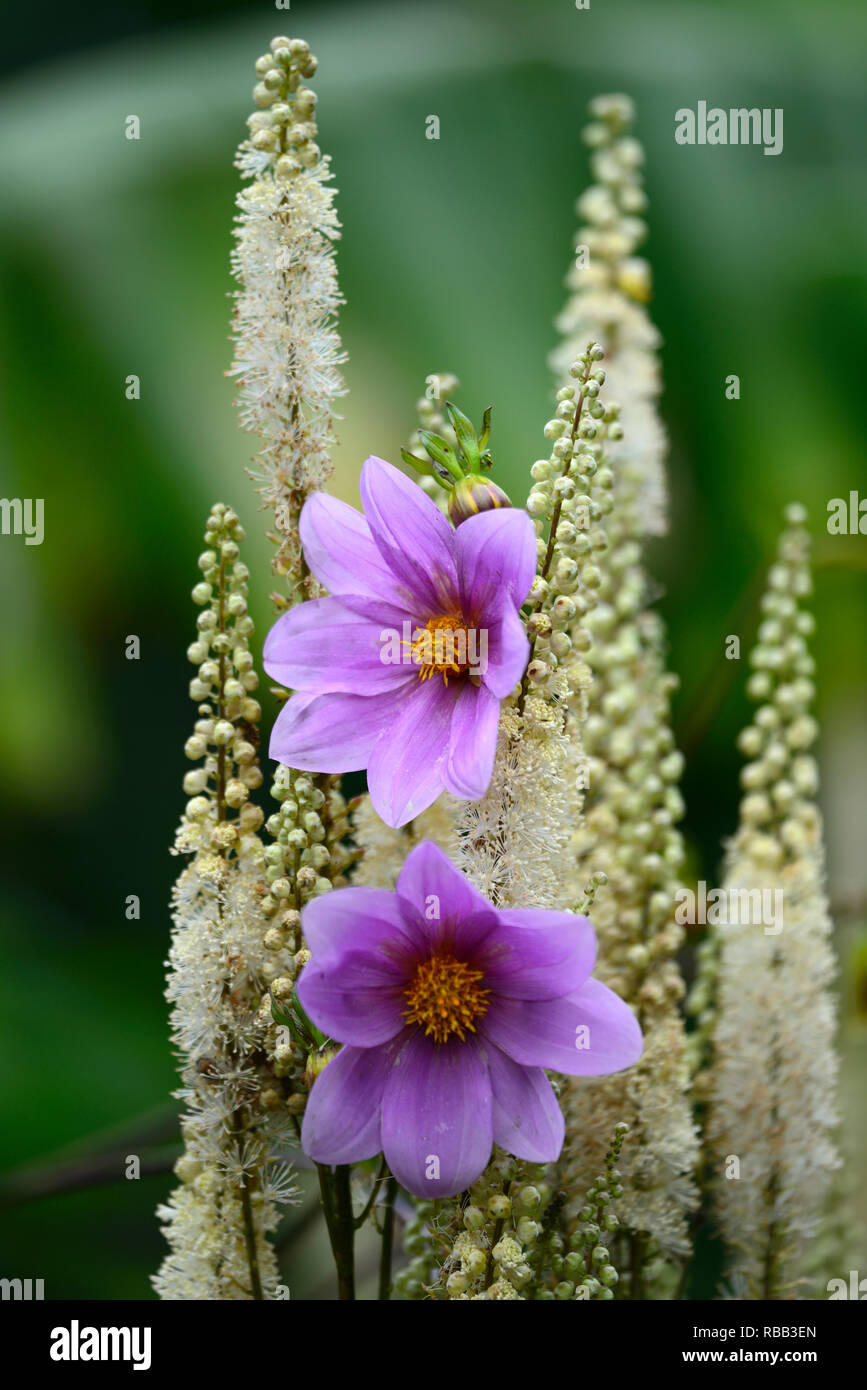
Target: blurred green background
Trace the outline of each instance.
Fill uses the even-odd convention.
[[[45,1278],[47,1297],[142,1298],[164,1250],[152,1209],[170,1187],[173,1073],[162,990],[173,860],[166,853],[182,803],[183,744],[192,720],[185,649],[195,627],[190,591],[207,508],[222,498],[245,518],[259,636],[270,622],[266,523],[245,473],[253,442],[238,431],[227,381],[233,154],[251,107],[254,61],[277,31],[305,37],[318,57],[320,142],[333,157],[344,236],[339,251],[348,388],[335,488],[356,502],[359,464],[371,452],[396,460],[427,373],[452,370],[462,379],[461,403],[474,418],[494,403],[494,457],[507,486],[518,493],[539,447],[553,389],[546,364],[574,232],[574,198],[589,179],[580,133],[589,97],[613,89],[632,94],[647,158],[655,321],[663,332],[672,522],[650,550],[681,688],[675,713],[689,768],[685,782],[692,874],[712,879],[738,806],[736,732],[746,719],[745,664],[723,660],[725,635],[754,636],[756,595],[786,501],[808,505],[817,542],[816,642],[831,891],[840,926],[845,1139],[858,1174],[867,1146],[865,1111],[864,818],[867,781],[865,539],[825,534],[827,500],[866,486],[863,347],[867,326],[864,60],[867,14],[859,0],[656,0],[596,0],[583,12],[567,0],[479,0],[344,4],[297,0],[286,13],[268,4],[187,0],[120,7],[99,3],[10,15],[0,105],[1,495],[45,498],[45,544],[0,538],[4,633],[0,653],[0,769],[4,810],[0,1048],[6,1209],[0,1220],[0,1275]],[[698,102],[784,108],[785,152],[675,145],[674,111]],[[309,1222],[288,1269],[293,1298],[330,1296],[326,1269]],[[140,1153],[150,1173],[127,1183],[117,1155]],[[725,401],[725,376],[740,375],[741,400]],[[141,896],[141,921],[125,920],[126,895]],[[425,116],[440,116],[441,140],[425,140]],[[141,140],[123,138],[127,115],[140,116]],[[125,378],[140,375],[141,400],[125,400]],[[125,660],[126,635],[141,638],[141,660]]]

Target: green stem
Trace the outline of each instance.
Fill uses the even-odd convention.
[[[322,1201],[331,1248],[335,1263],[338,1285],[338,1298],[342,1301],[355,1300],[354,1249],[354,1221],[352,1209],[350,1185],[350,1166],[340,1164],[332,1171],[325,1165],[317,1164]]]
[[[325,1165],[316,1164],[320,1191],[320,1197],[329,1237],[329,1241],[333,1248],[334,1243],[333,1232],[333,1206],[331,1188],[331,1172]]]
[[[644,1297],[643,1288],[643,1275],[644,1253],[643,1242],[639,1233],[631,1233],[629,1238],[630,1258],[630,1301],[639,1301]]]
[[[389,1173],[387,1180],[381,1244],[379,1271],[379,1285],[378,1300],[387,1302],[391,1296],[393,1239],[394,1231],[394,1208],[398,1185],[396,1179]]]
[[[491,1284],[493,1277],[493,1269],[494,1265],[493,1250],[499,1242],[502,1236],[504,1227],[504,1221],[502,1218],[496,1220],[492,1237],[491,1237],[487,1260],[485,1279],[485,1284]]]
[[[334,1211],[335,1243],[333,1248],[337,1269],[339,1297],[342,1301],[355,1300],[354,1246],[354,1223],[351,1198],[350,1181],[350,1165],[337,1165],[334,1178],[335,1204]]]
[[[378,1194],[381,1183],[386,1173],[386,1163],[383,1155],[380,1164],[379,1169],[374,1180],[370,1196],[364,1208],[358,1217],[354,1219],[354,1225],[356,1230],[361,1228],[369,1215]]]
[[[264,1297],[259,1268],[258,1254],[249,1185],[242,1177],[240,1190],[244,1227],[245,1243],[250,1276],[252,1297],[254,1301],[264,1301]],[[235,1131],[236,1144],[240,1162],[243,1162],[244,1152],[243,1126],[246,1120],[243,1110],[235,1111],[235,1123],[240,1126]]]

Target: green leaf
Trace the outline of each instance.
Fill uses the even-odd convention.
[[[480,455],[479,442],[474,428],[470,420],[456,407],[448,401],[444,407],[444,412],[456,435],[460,449],[468,465],[467,472],[474,472],[478,470]]]
[[[293,992],[291,1004],[282,1004],[269,992],[272,1017],[276,1023],[289,1029],[293,1040],[308,1051],[314,1046],[321,1047],[326,1040],[324,1035],[310,1021],[299,1000],[296,988]]]
[[[290,1011],[282,1005],[279,1001],[275,999],[274,995],[270,993],[271,1011],[273,1020],[281,1026],[287,1026],[291,1028],[296,1021],[292,1016]]]
[[[439,465],[444,472],[437,471],[440,477],[444,477],[446,481],[459,481],[463,475],[463,471],[454,453],[447,443],[438,436],[427,430],[419,430],[419,438],[434,463]]]
[[[434,468],[430,461],[418,458],[405,448],[400,449],[402,460],[420,474],[429,476],[434,474]]]
[[[293,1009],[301,1021],[303,1028],[314,1041],[320,1050],[329,1041],[327,1035],[320,1030],[311,1020],[304,1009],[299,998],[296,984],[293,994]]]
[[[490,435],[491,429],[492,407],[488,407],[484,412],[481,431],[478,438],[478,444],[484,460],[484,455]]]

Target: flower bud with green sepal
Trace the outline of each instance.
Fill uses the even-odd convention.
[[[512,506],[509,496],[482,471],[493,467],[493,460],[487,448],[491,425],[491,407],[484,412],[481,432],[477,434],[470,420],[450,402],[445,404],[444,413],[455,434],[457,442],[456,451],[444,438],[426,430],[419,430],[419,438],[428,455],[428,461],[421,460],[405,449],[401,450],[403,459],[421,474],[433,474],[448,491],[448,514],[456,527],[473,515],[491,509]]]

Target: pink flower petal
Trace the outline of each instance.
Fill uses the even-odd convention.
[[[602,1075],[621,1070],[633,1064],[641,1055],[643,1043],[639,1025],[628,1006],[606,986],[591,978],[575,993],[559,999],[540,1001],[493,997],[479,1027],[485,1039],[497,1044],[517,1062],[525,1066],[540,1066],[569,1075]]]
[[[313,1022],[329,1036],[348,1044],[369,1048],[388,1041],[405,1028],[406,990],[419,958],[428,950],[425,934],[404,921],[396,895],[383,890],[352,886],[312,900],[303,910],[302,921],[306,941],[314,956],[303,969],[297,986],[300,1001]]]
[[[535,529],[527,512],[516,507],[484,511],[463,522],[456,530],[458,575],[465,617],[481,624],[492,607],[498,608],[506,595],[515,609],[520,608],[528,594],[536,572],[537,550]]]
[[[426,948],[427,936],[404,919],[400,902],[395,893],[371,887],[349,886],[312,899],[303,909],[302,920],[304,936],[309,948],[323,964],[337,968],[344,955],[360,946],[386,954],[390,960],[405,965],[408,972],[417,954]]]
[[[498,996],[530,1000],[550,1000],[572,994],[584,985],[592,971],[596,956],[596,938],[592,927],[586,916],[541,909],[504,909],[497,912],[497,929],[485,941],[483,949],[475,955],[473,964],[485,971],[486,982]]]
[[[280,712],[272,730],[269,751],[270,757],[295,769],[335,773],[359,770],[367,766],[376,740],[394,717],[396,698],[393,691],[367,696],[333,692],[320,695],[301,693],[292,696]]]
[[[404,608],[411,595],[399,582],[373,541],[367,521],[358,510],[321,491],[312,495],[302,509],[299,530],[306,560],[313,574],[332,595],[363,596]]]
[[[505,699],[522,679],[529,657],[529,643],[523,621],[509,600],[504,600],[498,612],[489,618],[487,666],[482,676],[483,685],[499,700]]]
[[[407,1190],[419,1197],[453,1196],[471,1184],[487,1166],[493,1142],[491,1081],[478,1042],[470,1038],[438,1046],[419,1031],[410,1037],[388,1077],[382,1101],[382,1147],[392,1173]]]
[[[304,967],[297,988],[301,1004],[316,1026],[329,1036],[351,1045],[369,1048],[389,1041],[406,1027],[406,975],[399,965],[373,953],[366,940],[366,949],[344,953],[337,969],[324,966],[316,956]]]
[[[415,847],[407,857],[396,883],[396,895],[399,900],[408,904],[425,922],[444,921],[459,923],[478,914],[493,912],[491,904],[470,882],[438,845],[431,841],[424,841]],[[430,905],[435,902],[439,915],[436,919],[428,915]]]
[[[357,1162],[374,1156],[382,1150],[380,1114],[382,1100],[387,1080],[401,1049],[395,1043],[373,1048],[344,1047],[316,1079],[309,1096],[303,1120],[301,1140],[303,1151],[317,1163],[338,1164]]]
[[[449,745],[449,754],[445,772],[445,785],[453,795],[468,800],[478,800],[483,797],[490,783],[496,749],[500,707],[497,699],[484,685],[476,686],[468,678],[459,687],[459,694],[453,708]]]
[[[493,1094],[493,1132],[494,1142],[516,1157],[535,1163],[552,1162],[558,1158],[562,1148],[565,1131],[564,1118],[551,1085],[542,1069],[524,1067],[515,1062],[497,1047],[488,1046],[485,1051]]]
[[[422,610],[417,616],[426,622],[429,617],[459,612],[458,580],[455,558],[455,532],[438,507],[419,486],[387,462],[372,456],[364,464],[361,476],[361,492],[365,515],[373,539],[389,569],[416,598]]]
[[[448,687],[436,676],[423,682],[415,675],[410,693],[390,698],[390,713],[370,752],[368,760],[368,786],[374,810],[387,825],[397,827],[404,825],[430,806],[443,791],[449,744],[452,711],[460,687],[454,682]]]
[[[339,691],[367,696],[405,684],[415,673],[410,665],[382,659],[390,654],[381,623],[361,617],[335,598],[327,597],[300,603],[282,615],[271,629],[265,643],[262,663],[268,674],[292,690],[311,690],[318,694]]]

